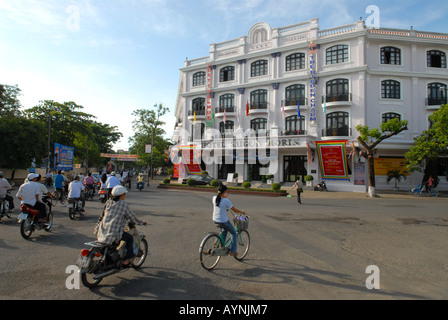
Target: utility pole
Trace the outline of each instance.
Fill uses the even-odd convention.
[[[50,141],[51,133],[51,111],[48,116],[48,144],[47,165],[47,169],[46,173],[48,174],[50,171],[51,165],[50,167],[51,151],[51,145]]]

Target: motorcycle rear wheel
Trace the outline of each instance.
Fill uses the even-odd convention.
[[[29,239],[34,230],[33,226],[32,225],[32,220],[30,216],[30,214],[27,219],[23,220],[20,224],[20,232],[23,238],[25,239]]]
[[[93,288],[99,285],[103,278],[95,279],[94,278],[96,274],[92,272],[91,271],[95,265],[95,264],[99,263],[100,259],[100,257],[96,257],[94,252],[92,250],[89,254],[89,257],[91,260],[89,269],[82,269],[80,270],[81,276],[81,281],[83,285],[89,288]]]
[[[75,220],[76,216],[77,209],[75,208],[69,208],[69,215],[70,219]]]
[[[147,240],[143,238],[143,239],[140,240],[140,245],[138,254],[135,257],[132,262],[132,264],[133,268],[137,269],[141,267],[145,261],[148,255],[148,245]]]

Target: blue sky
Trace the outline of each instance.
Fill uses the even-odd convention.
[[[40,100],[73,101],[83,106],[85,112],[95,115],[98,121],[117,126],[124,136],[115,147],[119,149],[128,149],[128,137],[133,135],[131,111],[161,103],[170,109],[170,113],[165,117],[167,137],[171,137],[174,127],[174,112],[180,72],[186,57],[193,59],[208,56],[210,44],[237,38],[246,34],[253,25],[259,22],[266,22],[273,28],[282,27],[306,21],[316,17],[320,19],[320,28],[325,29],[355,22],[361,17],[365,20],[371,15],[365,9],[370,5],[376,5],[380,10],[380,27],[407,29],[412,26],[417,30],[447,33],[448,2],[444,0],[405,0],[391,1],[333,0],[310,1],[294,0],[51,0],[0,0],[0,84],[17,85],[22,90],[21,103],[26,109],[38,104]]]

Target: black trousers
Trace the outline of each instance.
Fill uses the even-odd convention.
[[[126,243],[126,251],[125,260],[128,260],[134,257],[133,248],[133,236],[130,234],[126,232],[123,232],[121,240],[125,241]]]
[[[301,192],[298,188],[297,191],[297,199],[298,197],[297,202],[301,204]]]

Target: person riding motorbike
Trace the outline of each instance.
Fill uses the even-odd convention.
[[[110,198],[112,189],[116,186],[120,185],[121,183],[119,179],[115,176],[115,172],[111,172],[111,173],[106,182],[106,187],[108,191],[108,198]]]
[[[39,201],[43,203],[47,206],[49,211],[51,211],[52,207],[52,204],[50,200],[53,196],[53,194],[52,193],[48,191],[47,187],[42,183],[41,184],[42,177],[39,173],[36,181],[39,185],[40,189]],[[45,217],[47,216],[47,207]]]
[[[146,226],[147,222],[137,217],[130,207],[128,203],[124,201],[128,192],[126,188],[120,185],[113,187],[112,196],[106,203],[103,215],[95,230],[98,242],[106,245],[110,245],[121,240],[126,241],[126,255],[123,263],[123,267],[129,267],[130,261],[134,256],[133,247],[133,236],[130,234],[124,231],[124,229],[128,223],[132,223]]]
[[[81,211],[85,212],[84,211],[85,203],[85,199],[82,193],[82,192],[85,188],[83,184],[79,181],[79,176],[75,176],[73,181],[70,183],[68,188],[69,190],[68,199],[81,200],[82,202],[82,207]]]
[[[14,201],[13,197],[7,194],[7,191],[13,189],[11,185],[9,183],[4,177],[4,176],[3,172],[0,172],[0,200],[4,200],[9,202],[9,206],[8,217],[10,217],[9,214],[13,212],[14,206]]]
[[[87,189],[93,190],[92,194],[94,193],[95,189],[95,180],[90,172],[89,172],[87,177],[84,178],[83,183]]]
[[[40,197],[40,187],[38,183],[37,184],[37,179],[40,175],[33,173],[31,173],[27,176],[28,182],[21,185],[16,195],[17,198],[21,200],[21,204],[27,205],[39,211],[41,219],[46,219],[46,207],[44,203],[40,202],[39,195]]]

